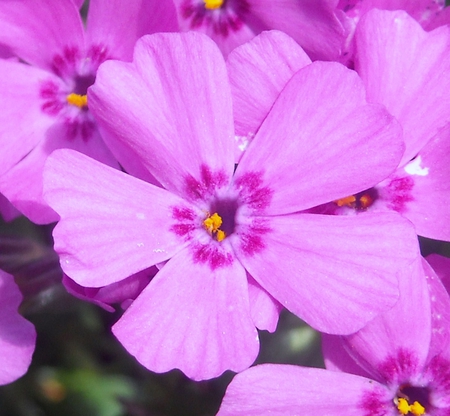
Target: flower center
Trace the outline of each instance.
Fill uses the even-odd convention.
[[[203,226],[209,233],[209,234],[219,242],[223,241],[225,238],[233,233],[236,225],[235,218],[238,207],[238,201],[235,199],[217,199],[210,206],[210,212],[214,212],[211,216],[208,212],[207,218],[203,222]]]
[[[205,228],[211,235],[215,237],[218,242],[222,241],[226,236],[225,232],[222,230],[220,228],[223,222],[222,218],[216,213],[212,215],[207,217],[203,222],[203,224]]]
[[[378,197],[378,192],[375,188],[371,188],[367,190],[354,195],[352,195],[333,201],[339,207],[348,206],[346,207],[352,208],[356,210],[365,210],[372,206],[375,201]]]
[[[68,104],[76,106],[80,108],[88,107],[87,106],[87,96],[86,94],[82,95],[74,93],[71,93],[67,95],[66,99]]]
[[[217,9],[223,6],[224,0],[203,0],[205,4],[205,8],[211,10]]]
[[[411,415],[418,416],[426,414],[426,407],[430,407],[429,398],[429,392],[427,388],[417,387],[412,386],[408,385],[403,385],[405,386],[401,386],[397,394],[395,401],[399,414],[404,415]]]

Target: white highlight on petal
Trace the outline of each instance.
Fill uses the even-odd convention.
[[[235,135],[235,139],[237,143],[237,145],[240,151],[244,152],[247,148],[250,143],[253,139],[255,135],[255,134],[250,132],[250,133],[247,134],[247,136],[243,136]]]
[[[146,218],[144,213],[136,213],[136,218],[142,220],[144,220]]]
[[[405,172],[411,175],[426,176],[429,174],[429,169],[428,167],[422,168],[421,165],[422,160],[420,155],[413,160],[407,164],[404,168]]]

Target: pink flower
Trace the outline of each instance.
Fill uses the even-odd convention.
[[[320,213],[352,215],[377,210],[385,211],[392,210],[399,212],[415,224],[418,234],[435,239],[450,240],[450,181],[450,165],[446,156],[450,153],[450,101],[447,91],[450,87],[450,31],[446,26],[427,34],[407,13],[372,10],[362,18],[356,33],[357,57],[356,68],[366,86],[369,101],[383,104],[402,124],[406,148],[397,169],[375,186],[351,195],[343,195],[332,202],[311,211]],[[242,153],[251,141],[281,91],[296,71],[309,63],[302,50],[281,33],[270,32],[261,35],[250,42],[235,49],[229,56],[227,62],[233,97],[233,108],[236,126],[236,161],[240,159]]]
[[[47,223],[57,220],[57,215],[42,200],[42,169],[47,155],[57,148],[73,148],[109,165],[118,167],[117,162],[103,143],[95,122],[88,108],[86,98],[87,88],[94,82],[98,65],[106,59],[130,59],[135,41],[143,34],[176,28],[175,10],[170,0],[144,1],[92,0],[90,4],[86,30],[84,29],[78,8],[80,1],[76,4],[70,0],[25,0],[18,2],[7,0],[0,2],[0,43],[6,47],[7,53],[17,56],[22,62],[11,60],[0,60],[0,87],[3,99],[0,104],[0,144],[2,151],[0,155],[0,191],[22,212],[37,223]]]
[[[22,300],[22,296],[12,276],[0,270],[0,376],[0,386],[12,382],[23,375],[27,370],[30,364],[35,345],[36,333],[33,325],[21,316],[18,312],[18,308]]]
[[[387,416],[407,415],[412,416],[424,415],[437,416],[449,415],[450,408],[450,299],[435,273],[427,263],[419,259],[409,267],[410,275],[403,278],[400,283],[400,300],[392,310],[377,317],[358,333],[346,337],[324,336],[324,353],[328,370],[281,365],[261,365],[238,374],[229,385],[218,416],[261,415],[267,414],[280,415]]]
[[[355,73],[336,63],[315,62],[299,71],[285,87],[235,170],[231,96],[225,64],[216,45],[206,37],[193,32],[186,34],[160,34],[141,38],[137,43],[133,63],[107,61],[100,67],[95,85],[89,91],[90,108],[107,134],[108,142],[125,168],[138,171],[141,178],[155,178],[164,187],[158,187],[100,164],[71,150],[55,151],[46,166],[45,194],[48,202],[62,218],[54,230],[55,248],[61,257],[61,265],[69,277],[82,286],[99,287],[114,283],[150,266],[167,262],[113,328],[115,335],[142,364],[157,373],[177,367],[196,380],[217,376],[227,369],[241,371],[252,363],[259,349],[256,328],[275,330],[280,304],[322,331],[344,334],[354,332],[379,313],[391,307],[398,300],[397,275],[417,254],[417,243],[411,227],[394,212],[356,217],[317,216],[298,212],[330,198],[366,187],[388,174],[396,166],[404,149],[397,124],[382,107],[366,103],[364,88]]]
[[[348,33],[346,16],[341,10],[337,10],[338,0],[317,0],[313,2],[305,0],[274,1],[266,0],[175,0],[180,27],[182,31],[194,30],[209,35],[218,45],[222,52],[226,55],[236,47],[248,41],[264,30],[276,29],[285,32],[293,38],[305,49],[312,59],[323,59],[330,60],[338,58],[343,49]]]
[[[357,51],[355,68],[365,84],[369,101],[383,104],[398,120],[402,126],[406,148],[397,170],[389,177],[373,188],[365,190],[348,200],[346,195],[336,201],[337,211],[368,210],[395,210],[413,222],[419,234],[433,239],[450,240],[450,181],[450,165],[447,158],[450,153],[450,98],[447,93],[450,88],[450,30],[447,26],[427,33],[407,13],[372,10],[364,15],[358,26],[355,37]]]

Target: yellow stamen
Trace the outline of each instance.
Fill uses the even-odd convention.
[[[368,194],[363,194],[359,199],[359,201],[362,209],[363,208],[367,208],[371,206],[373,202],[373,201],[372,197]]]
[[[356,197],[353,195],[347,197],[334,201],[339,207],[346,206],[352,207],[352,203],[353,205],[356,201]]]
[[[410,408],[409,404],[407,400],[403,398],[399,398],[397,407],[399,411],[402,415],[407,415],[409,412]]]
[[[203,222],[205,228],[210,234],[215,236],[216,240],[220,242],[224,240],[226,236],[225,232],[219,228],[222,224],[222,218],[216,213],[214,213],[214,214],[207,217]]]
[[[398,398],[398,402],[397,407],[401,415],[406,415],[410,413],[414,415],[415,416],[420,416],[425,414],[425,409],[420,403],[416,401],[411,405],[409,405],[408,401],[404,398]]]
[[[217,9],[223,6],[224,0],[203,0],[205,4],[205,8],[211,10]]]
[[[223,233],[223,231],[219,229],[218,231],[217,229],[216,237],[218,242],[220,242],[225,239],[226,236],[224,231]]]
[[[415,401],[410,407],[410,410],[413,415],[418,416],[425,414],[425,409],[419,402]]]
[[[67,102],[71,105],[72,105],[76,106],[80,108],[87,107],[87,95],[81,95],[73,93],[70,93],[66,98]]]

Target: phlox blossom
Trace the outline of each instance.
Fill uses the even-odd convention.
[[[419,235],[440,240],[450,240],[450,181],[450,165],[446,156],[450,153],[450,96],[446,93],[450,86],[450,28],[442,27],[430,32],[424,31],[416,21],[403,11],[392,12],[377,10],[372,10],[363,15],[355,34],[356,54],[355,68],[366,87],[368,101],[383,104],[402,126],[405,150],[396,170],[374,186],[363,190],[356,194],[343,195],[313,211],[322,213],[352,215],[376,210],[383,211],[397,211],[413,222]],[[236,160],[238,161],[248,144],[252,140],[273,104],[284,87],[298,70],[308,64],[308,59],[297,45],[291,40],[287,48],[286,34],[271,32],[261,35],[250,42],[237,48],[228,56],[227,63],[232,91],[234,116],[236,125]]]
[[[394,12],[371,10],[363,16],[357,27],[355,36],[356,52],[355,68],[365,84],[369,101],[381,103],[395,116],[402,126],[406,148],[397,170],[379,184],[358,194],[337,201],[336,212],[345,214],[355,210],[361,212],[369,210],[395,210],[413,222],[419,234],[429,238],[450,241],[450,173],[448,158],[450,151],[450,98],[447,92],[450,86],[450,28],[441,27],[431,32],[425,32],[415,20],[403,11]]]
[[[156,264],[160,270],[112,329],[117,338],[144,366],[159,373],[177,367],[194,379],[213,378],[228,369],[240,371],[252,364],[259,350],[256,328],[274,331],[282,305],[316,328],[331,333],[347,334],[353,332],[398,301],[397,276],[417,255],[417,242],[410,224],[394,212],[355,217],[322,216],[299,212],[343,193],[363,189],[388,174],[396,166],[404,148],[397,122],[380,106],[366,103],[364,89],[357,75],[338,63],[316,62],[300,70],[285,87],[236,168],[234,161],[234,131],[231,94],[225,63],[217,46],[206,36],[193,32],[185,34],[160,34],[142,37],[136,44],[133,62],[107,61],[99,69],[96,82],[88,92],[90,107],[108,138],[108,144],[126,171],[139,171],[139,178],[114,170],[72,150],[57,150],[50,156],[45,169],[45,198],[61,218],[54,231],[55,249],[60,255],[63,271],[80,286],[99,287],[114,283]],[[145,182],[157,180],[160,186]]]
[[[36,335],[35,330],[33,325],[19,314],[18,309],[22,300],[22,296],[15,282],[13,277],[5,272],[0,271],[0,386],[14,381],[26,373],[31,361],[35,346]]]
[[[130,59],[135,41],[143,34],[176,29],[177,25],[174,6],[170,0],[151,1],[131,0],[126,2],[117,0],[91,0],[85,29],[79,11],[80,1],[64,0],[1,0],[0,5],[0,44],[5,50],[4,55],[18,59],[0,59],[0,87],[2,94],[0,109],[0,190],[13,205],[33,221],[39,223],[48,223],[57,220],[57,216],[42,199],[42,168],[47,156],[56,148],[73,148],[102,162],[118,168],[118,163],[103,142],[95,121],[88,108],[86,97],[87,89],[94,81],[99,64],[108,59]]]
[[[409,267],[410,273],[400,281],[400,300],[392,310],[379,316],[357,333],[346,337],[324,336],[324,353],[327,370],[286,365],[274,365],[268,364],[254,367],[236,376],[228,387],[218,416],[261,415],[269,414],[280,416],[304,415],[349,416],[397,416],[401,415],[418,416],[422,415],[441,416],[450,414],[450,299],[440,280],[428,264],[420,258]]]

